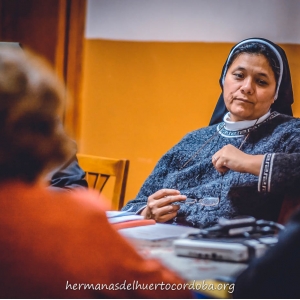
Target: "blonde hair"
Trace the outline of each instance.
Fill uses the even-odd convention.
[[[0,138],[1,142],[0,147],[0,181],[18,178],[27,182],[33,182],[46,170],[64,161],[71,155],[72,147],[69,139],[65,134],[58,116],[65,94],[65,88],[55,75],[53,71],[45,61],[31,53],[10,48],[0,49]]]

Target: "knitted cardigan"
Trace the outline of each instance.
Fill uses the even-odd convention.
[[[148,197],[162,188],[173,188],[178,190],[189,198],[200,199],[205,196],[212,197],[219,197],[219,204],[215,206],[204,206],[199,203],[187,204],[180,202],[180,208],[176,217],[168,223],[191,226],[200,228],[210,226],[216,223],[220,217],[231,218],[243,215],[249,215],[260,218],[276,221],[278,217],[284,194],[286,189],[279,189],[273,194],[270,190],[270,161],[265,157],[262,169],[263,176],[259,177],[248,173],[241,173],[230,170],[223,175],[218,172],[212,164],[211,158],[213,154],[227,144],[231,144],[238,148],[242,145],[241,151],[252,155],[271,153],[300,153],[300,119],[273,112],[266,120],[247,129],[236,131],[226,130],[223,123],[203,128],[189,133],[160,159],[153,171],[144,183],[135,199],[128,202],[122,210],[137,212],[146,206]],[[191,160],[185,165],[190,158]]]

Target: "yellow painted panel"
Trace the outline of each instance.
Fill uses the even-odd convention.
[[[192,43],[132,42],[100,40],[86,40],[83,64],[83,95],[80,152],[95,155],[130,159],[130,165],[126,201],[135,197],[142,184],[154,167],[159,158],[188,132],[207,125],[221,91],[218,81],[223,64],[233,43]],[[288,55],[291,67],[295,97],[299,99],[300,92],[299,88],[300,66],[299,61],[300,45],[283,45]],[[300,117],[300,103],[293,106],[295,115]]]

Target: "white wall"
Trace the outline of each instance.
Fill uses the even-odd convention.
[[[102,39],[142,41],[196,41],[219,42],[237,42],[245,38],[256,36],[267,38],[278,43],[293,43],[300,44],[300,0],[88,0],[86,32],[86,38],[93,39]]]

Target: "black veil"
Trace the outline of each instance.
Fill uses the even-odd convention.
[[[266,39],[260,38],[251,38],[242,41],[236,45],[232,48],[229,55],[230,55],[233,49],[239,44],[249,40],[255,40],[259,43],[259,40],[264,41],[264,45],[266,43],[276,48],[280,55],[282,59],[283,65],[283,70],[281,83],[278,92],[278,96],[274,103],[271,106],[271,111],[276,111],[280,113],[292,116],[293,115],[291,106],[294,101],[293,96],[293,92],[291,79],[289,66],[288,61],[286,55],[284,51],[281,47],[270,41]],[[213,125],[222,122],[224,116],[228,111],[226,107],[224,102],[223,93],[221,93],[217,103],[211,119],[209,125]],[[223,67],[219,82],[222,89],[223,89],[223,85],[222,81],[224,72],[227,72],[227,63],[228,57]]]

